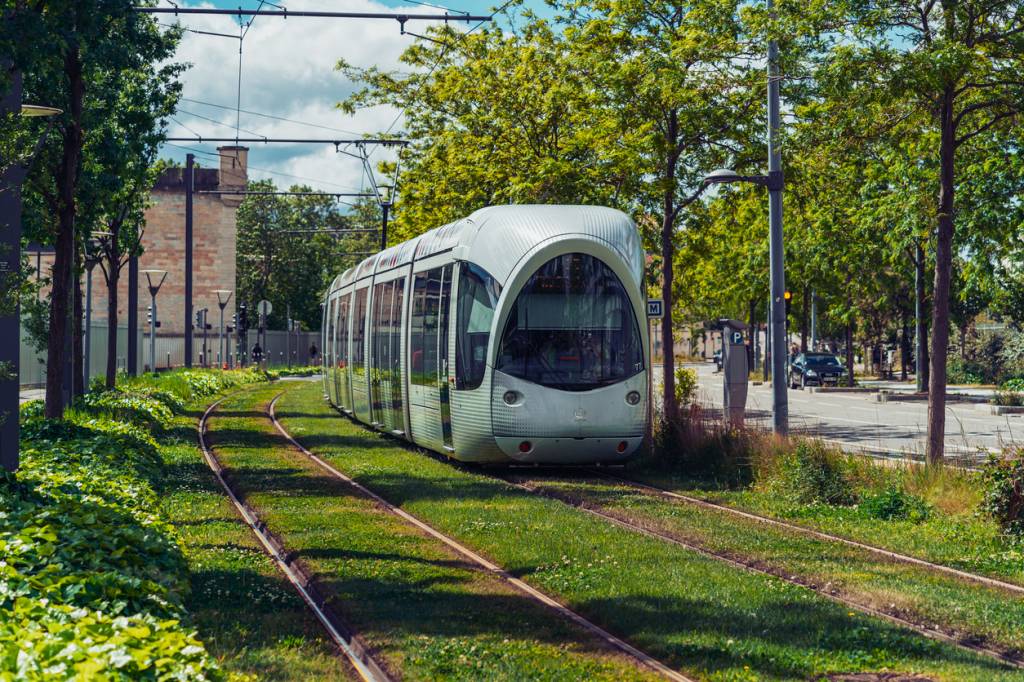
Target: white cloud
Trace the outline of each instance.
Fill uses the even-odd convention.
[[[339,58],[359,67],[400,68],[399,56],[413,39],[400,34],[398,21],[349,19],[259,17],[252,23],[243,42],[240,108],[351,132],[348,137],[383,133],[399,114],[392,107],[377,107],[346,115],[334,107],[357,87],[334,68]],[[239,40],[185,32],[175,60],[193,64],[182,77],[184,98],[169,128],[170,136],[234,137]],[[331,192],[366,185],[360,162],[335,152],[333,145],[252,145],[250,153],[251,178],[273,178],[280,187],[300,181],[256,169],[266,169],[317,181],[306,183]],[[335,138],[347,134],[242,113],[239,122],[242,137],[253,137],[252,132],[267,137]],[[288,0],[287,9],[371,12],[396,12],[394,8],[369,0]],[[238,21],[231,16],[189,15],[155,15],[162,24],[180,22],[183,26],[209,32],[238,35]],[[162,155],[182,159],[186,150],[166,145]],[[215,153],[215,144],[174,143]],[[215,159],[200,156],[200,164],[213,166]],[[422,32],[425,27],[421,21],[412,31]],[[231,108],[221,109],[198,103],[203,102]],[[178,3],[182,7],[213,5]],[[386,153],[377,153],[374,158],[386,157]]]

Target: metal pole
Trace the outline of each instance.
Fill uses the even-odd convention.
[[[817,351],[817,299],[816,294],[812,289],[811,294],[811,351]]]
[[[291,339],[292,323],[290,309],[290,302],[287,306],[286,319],[286,344],[287,366],[290,370],[291,366]]]
[[[770,322],[771,316],[771,299],[769,295],[767,303],[766,313],[765,334],[765,338],[764,359],[762,364],[763,376],[763,381],[767,382],[769,377],[770,370],[771,346],[771,326]]]
[[[782,296],[785,289],[783,235],[783,213],[782,196],[783,184],[781,158],[779,146],[780,108],[778,43],[771,39],[768,46],[768,139],[769,171],[770,288],[771,302],[771,322],[773,338],[772,354],[773,426],[774,432],[779,435],[786,435],[788,431],[788,400],[786,376],[785,303]],[[767,0],[767,8],[770,15],[774,16],[774,0]]]
[[[191,368],[193,363],[193,334],[192,329],[193,321],[192,286],[193,280],[193,203],[194,181],[194,154],[190,153],[186,155],[185,184],[185,252],[184,295],[185,341],[184,358],[186,367]]]
[[[202,322],[203,344],[202,343],[203,363],[204,367],[209,367],[209,362],[207,346],[208,337],[207,328],[207,309],[204,307],[201,311],[202,315]]]
[[[384,202],[381,204],[382,210],[382,219],[381,242],[381,250],[387,249],[387,235],[388,219],[390,204],[389,202]]]
[[[92,308],[91,304],[92,296],[92,276],[95,263],[88,263],[87,268],[85,312],[85,322],[83,362],[84,378],[84,391],[88,393],[91,374],[90,375],[91,342],[91,318]]]
[[[156,293],[151,287],[151,312],[150,335],[150,364],[149,362],[150,372],[156,373],[155,358],[155,339],[157,320],[157,314]]]
[[[219,303],[220,313],[220,317],[218,343],[218,364],[222,369],[226,363],[225,357],[224,336],[224,310],[226,305],[226,301],[224,305]]]
[[[927,338],[923,321],[924,309],[923,295],[924,289],[924,284],[922,276],[924,252],[919,241],[915,247],[916,262],[915,267],[915,370],[916,392],[923,393],[928,392],[928,387],[925,382],[925,361]]]
[[[0,317],[0,338],[8,340],[0,344],[0,367],[6,368],[6,372],[0,371],[0,451],[0,465],[9,472],[17,470],[19,463],[19,427],[20,317],[20,309],[17,303],[17,297],[13,295],[11,312]],[[0,176],[0,265],[0,275],[7,282],[18,276],[20,265],[20,243],[22,231],[21,218],[22,214],[21,183],[24,177],[24,170],[19,163],[9,163]],[[10,113],[18,116],[21,108],[22,80],[20,71],[13,69],[11,63],[5,61],[4,70],[11,79],[11,85],[0,100],[0,116]]]
[[[139,264],[137,256],[130,256],[128,263],[128,309],[127,332],[127,366],[126,371],[131,376],[138,376],[138,342],[139,338],[138,309]]]

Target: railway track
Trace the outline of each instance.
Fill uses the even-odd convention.
[[[198,423],[198,439],[205,460],[233,505],[275,563],[314,614],[338,649],[351,664],[361,678],[367,682],[391,682],[395,679],[372,655],[356,633],[339,614],[326,604],[325,595],[321,593],[314,580],[303,568],[289,558],[288,554],[280,540],[273,535],[255,512],[231,486],[225,474],[225,470],[214,453],[207,440],[208,421],[218,406],[236,393],[217,400],[207,408]]]
[[[612,524],[680,547],[701,555],[749,572],[774,578],[812,591],[828,599],[852,609],[908,629],[928,638],[945,642],[970,652],[988,657],[1024,670],[1024,659],[1018,653],[1005,651],[941,631],[834,593],[782,570],[771,570],[755,561],[747,558],[715,551],[664,532],[650,528],[609,513],[597,506],[545,488],[495,474],[490,475],[522,490],[564,503]]]
[[[602,470],[592,470],[593,475],[644,491],[651,495],[663,497],[670,500],[725,513],[773,527],[785,529],[818,539],[837,543],[863,550],[893,561],[919,566],[934,572],[941,573],[1024,596],[1024,585],[958,569],[851,539],[827,533],[770,517],[738,509],[633,480]]]
[[[283,392],[276,395],[267,406],[266,415],[278,431],[293,447],[330,475],[342,481],[379,504],[385,509],[432,537],[440,541],[469,561],[506,582],[531,599],[540,603],[593,634],[609,646],[631,657],[646,667],[675,682],[694,682],[693,680],[607,631],[546,594],[537,589],[423,521],[394,505],[386,499],[354,480],[303,446],[288,432],[276,417],[275,406]]]

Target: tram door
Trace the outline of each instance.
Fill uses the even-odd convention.
[[[453,363],[449,363],[449,337],[451,301],[451,288],[453,267],[450,263],[441,269],[441,277],[438,316],[438,382],[440,414],[444,448],[452,449],[452,440],[450,394],[450,386],[454,370]]]

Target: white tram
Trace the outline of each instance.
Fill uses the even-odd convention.
[[[636,450],[644,436],[648,407],[649,353],[643,285],[644,255],[634,223],[624,213],[608,208],[580,206],[511,206],[493,206],[371,256],[335,279],[325,297],[323,329],[324,388],[330,403],[362,422],[459,460],[481,462],[584,463],[625,459]]]

